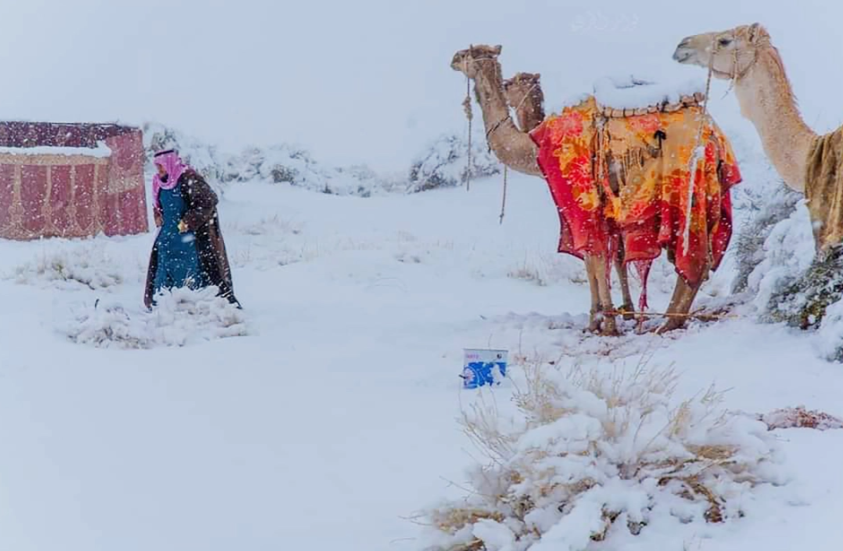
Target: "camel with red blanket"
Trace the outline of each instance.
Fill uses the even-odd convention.
[[[489,147],[504,165],[523,174],[543,177],[547,181],[561,220],[558,251],[584,259],[591,293],[590,329],[606,335],[617,335],[616,313],[610,292],[610,259],[622,256],[621,283],[625,285],[625,266],[631,262],[637,269],[644,284],[639,309],[646,309],[646,283],[651,264],[665,249],[677,272],[677,282],[660,333],[682,327],[702,283],[720,264],[732,235],[730,188],[742,179],[729,141],[700,105],[705,96],[695,90],[681,96],[645,82],[610,83],[604,96],[619,96],[620,108],[599,100],[595,95],[585,95],[559,113],[547,116],[533,129],[518,128],[511,118],[498,57],[502,46],[475,46],[455,53],[450,66],[474,82],[475,97],[481,107]],[[623,88],[648,88],[653,101],[646,105],[622,105],[636,94],[623,96]],[[541,101],[537,78],[523,100],[531,103],[530,116],[520,117],[522,121],[535,120],[536,104]]]

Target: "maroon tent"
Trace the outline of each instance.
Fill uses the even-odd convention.
[[[148,223],[143,168],[145,159],[141,129],[113,124],[79,124],[0,122],[0,238],[23,240],[45,237],[85,237],[103,233],[108,236],[137,234],[148,231]]]

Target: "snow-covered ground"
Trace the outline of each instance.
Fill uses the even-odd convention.
[[[556,254],[559,221],[544,181],[510,174],[505,218],[500,225],[501,176],[485,151],[482,128],[475,124],[475,174],[470,193],[460,187],[464,130],[464,78],[447,68],[453,52],[472,44],[503,44],[503,74],[540,71],[549,113],[602,78],[642,74],[657,81],[704,80],[704,72],[671,61],[674,45],[685,35],[759,21],[767,26],[782,54],[807,123],[821,133],[841,124],[840,71],[834,70],[840,10],[823,0],[788,3],[712,1],[691,13],[663,0],[633,6],[622,0],[522,3],[499,0],[409,2],[290,3],[124,2],[34,0],[0,5],[9,32],[0,34],[0,59],[19,84],[3,89],[4,119],[164,121],[186,131],[169,133],[156,123],[145,126],[148,147],[177,144],[221,191],[220,214],[242,312],[204,296],[178,292],[152,314],[142,310],[143,281],[154,234],[73,241],[0,242],[0,483],[0,551],[197,551],[264,550],[421,551],[426,533],[418,515],[446,500],[460,500],[474,488],[466,470],[486,461],[458,423],[473,404],[496,402],[505,412],[522,374],[516,361],[556,360],[564,368],[577,362],[607,372],[634,369],[644,356],[654,368],[673,365],[679,375],[674,403],[702,395],[712,384],[725,391],[725,408],[753,414],[800,405],[843,417],[843,366],[822,359],[841,342],[840,303],[817,334],[758,321],[777,287],[807,269],[814,250],[806,209],[784,190],[725,82],[714,82],[709,109],[734,145],[745,181],[733,192],[737,229],[723,266],[704,287],[697,304],[713,309],[737,301],[726,318],[661,337],[649,334],[606,339],[582,333],[590,299],[581,262]],[[745,516],[720,525],[653,522],[636,537],[616,533],[588,551],[837,551],[843,538],[842,430],[786,429],[768,433],[781,448],[786,486],[759,486],[737,500]],[[461,390],[463,348],[508,348],[514,377],[492,391]],[[650,306],[662,311],[673,288],[673,270],[662,259],[650,275]],[[162,44],[192,78],[171,79],[156,44]],[[200,39],[177,40],[187,23]],[[25,35],[38,19],[40,36]]]
[[[417,549],[420,528],[408,519],[442,499],[463,496],[464,469],[479,459],[455,419],[479,394],[461,389],[462,348],[506,348],[513,355],[557,357],[561,353],[607,365],[633,365],[642,353],[654,354],[653,364],[674,364],[681,374],[677,397],[690,397],[714,383],[727,392],[728,407],[754,413],[801,404],[840,415],[843,369],[818,358],[810,337],[781,327],[757,324],[748,306],[737,309],[738,316],[662,338],[650,335],[605,339],[581,334],[589,302],[580,262],[554,254],[558,222],[545,184],[539,179],[511,176],[505,221],[498,224],[502,184],[497,177],[476,182],[469,193],[463,188],[369,198],[327,195],[283,185],[254,182],[229,185],[220,208],[242,314],[206,303],[189,318],[169,302],[160,314],[146,315],[141,308],[142,284],[153,235],[68,242],[0,243],[4,270],[0,296],[7,313],[0,317],[0,526],[0,549],[130,550],[331,549],[366,550]],[[843,431],[777,430],[794,481],[780,490],[766,490],[746,518],[719,529],[696,526],[675,535],[643,531],[638,548],[733,550],[837,549],[843,487],[837,459],[843,449]],[[651,306],[664,308],[672,285],[671,270],[663,261],[653,273]],[[706,287],[700,305],[722,299],[736,271],[731,259]],[[512,388],[504,386],[492,394],[505,403]]]

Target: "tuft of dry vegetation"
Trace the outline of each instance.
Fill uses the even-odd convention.
[[[723,394],[712,387],[675,405],[672,399],[679,378],[672,367],[650,369],[646,359],[630,370],[617,366],[607,369],[518,357],[516,388],[509,412],[483,398],[465,409],[460,421],[465,434],[489,461],[471,471],[469,495],[464,500],[443,505],[422,516],[428,529],[427,549],[441,551],[525,551],[540,543],[562,551],[582,551],[592,542],[604,541],[621,526],[636,536],[655,518],[672,518],[679,522],[721,523],[744,516],[740,498],[759,484],[781,483],[776,474],[777,449],[766,424],[749,416],[730,413],[722,407]]]

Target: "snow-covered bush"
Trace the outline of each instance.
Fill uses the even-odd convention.
[[[672,407],[676,375],[671,369],[646,370],[643,365],[631,372],[607,373],[596,368],[559,368],[536,362],[526,366],[514,397],[515,412],[507,415],[498,408],[480,403],[464,414],[463,427],[477,446],[487,454],[491,462],[470,472],[470,496],[427,512],[422,522],[428,526],[422,548],[429,550],[468,551],[583,551],[595,541],[608,541],[638,535],[652,523],[723,523],[746,515],[744,505],[757,485],[785,483],[778,468],[778,450],[766,424],[746,415],[730,413],[721,407],[721,395],[712,389]]]
[[[753,295],[752,302],[764,320],[770,320],[769,312],[776,309],[777,305],[785,296],[781,292],[806,273],[815,258],[814,241],[807,209],[802,205],[797,205],[795,211],[789,216],[773,226],[764,243],[761,254],[763,258],[748,276],[746,289]]]
[[[215,296],[218,289],[212,287],[197,291],[182,288],[158,295],[157,305],[152,312],[141,311],[131,312],[119,303],[105,303],[98,301],[75,313],[70,321],[59,326],[59,330],[72,342],[101,348],[136,349],[147,349],[159,347],[180,347],[197,342],[230,337],[245,336],[250,333],[243,312],[224,299]]]
[[[768,310],[768,319],[777,322],[786,321],[789,325],[803,329],[817,329],[825,318],[827,309],[839,301],[843,295],[843,249],[838,248],[826,254],[817,256],[807,269],[797,276],[791,276],[771,294]],[[833,320],[839,316],[832,316]]]
[[[799,202],[804,196],[783,186],[779,186],[771,190],[752,217],[744,226],[738,235],[735,243],[737,263],[737,274],[732,287],[734,293],[742,293],[750,287],[749,282],[751,275],[771,253],[771,249],[765,246],[769,237],[777,226],[793,216]],[[776,262],[776,258],[771,258],[772,262]],[[772,263],[767,263],[766,269]],[[779,245],[783,243],[773,243]]]
[[[356,195],[365,197],[392,190],[398,187],[394,181],[380,176],[366,166],[338,167],[325,166],[316,161],[309,152],[302,148],[289,145],[281,145],[264,149],[250,148],[239,155],[229,156],[222,171],[222,182],[242,182],[258,179],[274,183],[284,183],[314,191],[337,195]]]
[[[218,151],[216,147],[191,137],[180,131],[155,122],[148,122],[143,125],[144,144],[147,160],[147,170],[152,171],[152,158],[156,152],[168,149],[177,149],[184,160],[198,171],[203,177],[213,182],[221,182],[223,174],[222,169],[226,157]]]
[[[817,333],[815,346],[819,356],[833,362],[843,362],[843,301],[841,297],[843,293],[843,277],[838,272],[833,278],[828,288],[824,289],[826,299],[814,302],[834,301],[825,308]]]
[[[143,127],[145,149],[148,163],[147,170],[152,171],[151,161],[155,152],[171,148],[179,150],[185,160],[216,186],[233,182],[243,182],[257,179],[274,183],[284,183],[314,191],[337,195],[354,195],[364,197],[394,192],[400,193],[417,192],[463,184],[466,178],[467,148],[465,140],[454,135],[445,135],[434,141],[418,156],[406,173],[392,175],[380,174],[365,165],[338,167],[318,162],[306,149],[294,145],[284,144],[266,148],[250,147],[237,154],[219,152],[216,147],[190,137],[179,131],[157,123],[146,123]],[[501,166],[486,147],[483,133],[481,128],[476,134],[472,147],[471,179],[499,174]]]
[[[54,248],[39,255],[34,261],[28,262],[15,268],[13,274],[7,275],[6,279],[12,279],[19,284],[53,286],[66,290],[85,288],[96,290],[108,289],[120,285],[127,279],[124,273],[125,264],[109,257],[102,246],[86,246],[84,247],[71,247]]]
[[[455,135],[445,135],[434,141],[427,150],[414,161],[410,169],[408,191],[419,192],[445,187],[452,187],[464,184],[468,175],[473,179],[491,176],[501,172],[502,166],[489,151],[481,134],[478,139],[473,139],[471,161],[471,168],[467,167],[467,144],[465,140]]]
[[[735,146],[741,158],[745,181],[735,188],[736,217],[743,220],[734,244],[737,273],[732,286],[733,293],[745,293],[764,322],[783,322],[793,327],[816,331],[815,342],[818,355],[832,361],[843,361],[843,275],[843,257],[839,251],[820,257],[816,255],[812,226],[804,200],[804,195],[791,190],[784,185],[761,152],[736,139]]]
[[[806,330],[816,330],[814,344],[819,356],[830,361],[843,362],[843,248],[839,247],[816,258],[807,269],[797,276],[789,276],[778,289],[771,293],[765,320],[786,323],[790,326]]]
[[[146,123],[144,127],[144,144],[148,163],[147,170],[152,170],[152,158],[158,150],[176,148],[185,160],[218,188],[227,183],[260,180],[275,183],[283,183],[315,191],[338,195],[356,195],[365,197],[392,191],[404,191],[407,182],[401,182],[402,178],[379,175],[366,166],[335,167],[318,163],[306,149],[288,144],[279,145],[266,148],[250,147],[237,154],[220,152],[216,147],[190,137],[179,131],[156,123]]]

